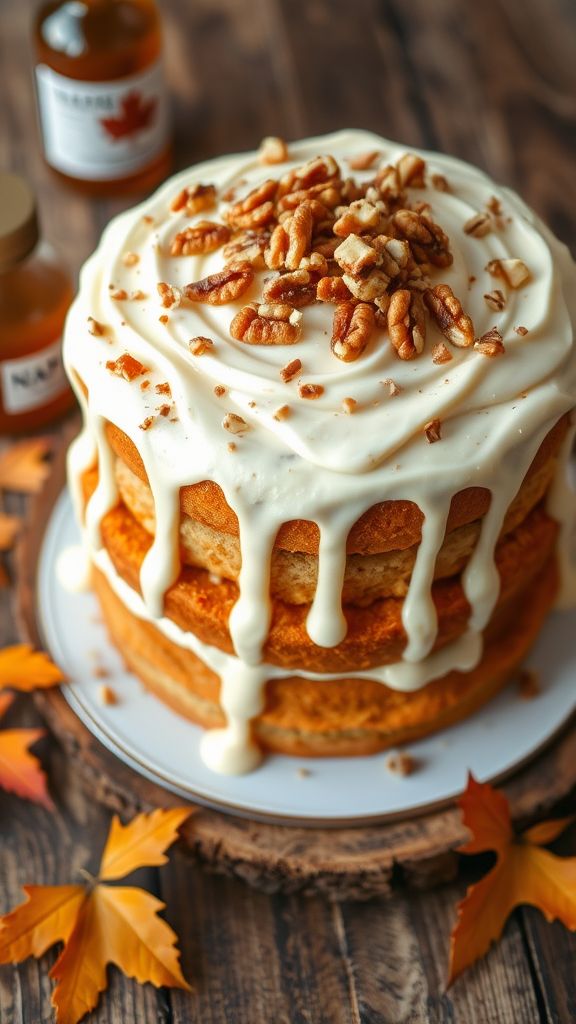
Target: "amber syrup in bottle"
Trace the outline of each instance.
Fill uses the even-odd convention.
[[[49,0],[40,5],[34,24],[34,37],[37,60],[35,71],[40,126],[46,162],[60,178],[89,195],[116,195],[148,191],[167,175],[170,167],[170,149],[167,96],[162,65],[162,36],[160,16],[154,0]]]

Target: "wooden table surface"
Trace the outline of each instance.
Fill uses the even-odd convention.
[[[522,193],[564,241],[576,249],[576,205],[573,200],[576,157],[576,11],[571,0],[483,0],[475,4],[452,0],[242,0],[164,0],[178,167],[221,153],[255,146],[264,134],[281,134],[288,139],[347,126],[366,127],[409,144],[441,149],[474,162]],[[457,882],[428,893],[399,893],[391,900],[353,905],[255,893],[240,883],[202,873],[177,851],[163,870],[142,872],[142,882],[167,902],[167,917],[181,938],[184,971],[196,989],[193,995],[138,986],[110,968],[110,987],[89,1022],[166,1024],[405,1024],[422,1021],[474,1024],[576,1021],[576,937],[530,908],[514,914],[500,943],[446,994],[443,985],[455,904],[480,867],[467,864]],[[38,189],[45,232],[63,251],[75,271],[94,246],[103,226],[123,204],[89,202],[55,184],[41,162],[35,126],[28,33],[31,8],[26,0],[0,3],[0,167],[24,171]],[[110,816],[79,790],[72,767],[53,742],[44,745],[57,811],[51,814],[0,792],[0,911],[20,901],[22,883],[69,883],[80,865],[95,866]],[[51,1020],[47,969],[54,955],[0,971],[0,1019],[3,1024],[42,1024]],[[0,643],[8,643],[17,637],[7,590],[0,591]],[[564,841],[564,852],[576,853],[576,831]]]

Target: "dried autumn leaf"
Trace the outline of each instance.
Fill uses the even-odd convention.
[[[76,1024],[97,1004],[99,995],[107,986],[107,964],[112,963],[139,982],[190,989],[181,971],[175,933],[157,914],[165,905],[141,888],[106,886],[104,880],[115,879],[142,866],[159,865],[166,861],[165,850],[176,840],[178,828],[190,814],[190,809],[176,808],[138,815],[125,827],[114,817],[101,860],[100,875],[89,888],[80,885],[25,887],[27,900],[0,920],[0,963],[18,962],[31,955],[38,957],[56,942],[64,941],[64,948],[49,974],[57,983],[52,995],[58,1024]]]
[[[46,777],[37,758],[29,752],[29,747],[44,736],[44,729],[18,729],[0,730],[0,787],[21,797],[40,804],[49,810],[53,806],[47,791]],[[0,697],[0,718],[5,714],[13,700],[13,696],[3,693]]]
[[[540,847],[540,843],[553,841],[570,822],[570,818],[541,824],[517,836],[512,829],[508,802],[504,796],[487,784],[479,784],[470,774],[467,789],[460,801],[464,822],[472,833],[472,838],[460,851],[466,853],[478,853],[490,850],[497,853],[496,864],[481,881],[469,888],[465,897],[458,907],[458,919],[452,934],[449,984],[466,968],[486,953],[492,943],[500,936],[509,915],[516,906],[526,903],[538,907],[549,922],[558,917],[569,929],[576,930],[576,858],[561,858]]]
[[[60,669],[53,663],[47,654],[33,650],[28,644],[19,644],[0,650],[0,689],[9,688],[27,692],[35,689],[51,687],[64,681],[64,676]]]
[[[50,447],[48,440],[43,438],[35,438],[12,445],[0,453],[0,488],[12,491],[27,493],[38,492],[49,471],[49,465],[44,459]]]
[[[7,551],[12,548],[21,524],[19,518],[0,513],[0,551]]]

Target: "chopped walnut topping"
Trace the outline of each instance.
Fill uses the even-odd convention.
[[[201,336],[197,336],[189,341],[188,348],[192,355],[200,356],[209,351],[214,347],[214,342],[209,338]]]
[[[144,300],[148,297],[146,293],[139,289],[138,289],[131,292],[130,297],[131,301],[140,301]]]
[[[324,386],[311,383],[299,383],[299,394],[301,398],[314,400],[322,396],[324,392]]]
[[[274,412],[273,418],[278,421],[282,421],[289,417],[291,410],[288,405],[283,405]]]
[[[440,330],[451,343],[458,347],[467,347],[473,344],[474,338],[474,328],[471,318],[464,312],[460,302],[447,284],[441,284],[432,289],[427,289],[424,293],[424,301],[435,320]]]
[[[502,340],[502,336],[496,327],[494,327],[474,342],[474,350],[485,356],[492,358],[504,354],[505,350]]]
[[[104,684],[99,686],[98,695],[100,703],[105,706],[112,706],[118,704],[118,698],[116,692],[108,685]]]
[[[541,693],[541,687],[539,675],[535,670],[525,669],[520,672],[518,680],[519,688],[519,692],[522,699],[529,700],[536,698]]]
[[[431,263],[434,267],[445,268],[451,265],[453,261],[448,238],[439,225],[423,214],[407,209],[400,209],[393,215],[392,225],[397,236],[409,242],[416,263]]]
[[[128,296],[127,292],[123,289],[115,289],[115,290],[111,292],[111,297],[113,300],[120,301],[127,300]]]
[[[351,362],[358,358],[365,348],[372,334],[374,327],[374,310],[372,306],[362,302],[355,305],[352,301],[338,303],[334,314],[331,345],[333,353],[340,359],[346,362]]]
[[[518,258],[508,259],[492,260],[487,264],[486,269],[492,276],[503,277],[508,285],[514,289],[519,288],[530,280],[531,276],[531,272],[523,261]]]
[[[140,258],[138,254],[133,252],[125,252],[122,257],[122,262],[124,266],[129,267],[135,266],[140,262]]]
[[[222,397],[226,394],[227,390],[225,386],[219,385],[215,385],[213,389],[214,393],[216,397]]]
[[[191,302],[205,302],[212,305],[222,305],[236,300],[250,287],[254,279],[254,269],[248,261],[238,261],[229,263],[225,269],[185,286],[184,295]]]
[[[163,417],[168,417],[172,407],[168,404],[164,404],[158,407],[157,412]]]
[[[334,252],[334,258],[345,273],[355,276],[368,267],[372,267],[382,261],[377,251],[357,234],[350,233]]]
[[[436,190],[443,192],[451,192],[451,188],[449,183],[445,176],[441,174],[433,174],[430,179],[433,186]]]
[[[372,229],[377,228],[382,218],[382,211],[374,204],[364,199],[360,199],[351,203],[334,223],[333,228],[334,234],[344,238],[352,234],[362,234]]]
[[[103,325],[98,321],[91,316],[87,318],[88,328],[89,333],[94,336],[101,336],[105,334],[105,329]]]
[[[408,241],[397,239],[383,234],[376,237],[371,241],[374,247],[381,257],[381,264],[380,269],[392,280],[399,276],[403,270],[407,268],[411,259],[411,251]],[[414,273],[420,272],[419,268],[413,268]]]
[[[287,232],[283,224],[277,224],[271,234],[269,244],[264,252],[264,261],[267,267],[274,270],[280,270],[285,267],[285,262],[289,246],[289,240]]]
[[[251,263],[253,267],[260,269],[265,268],[264,253],[270,241],[271,233],[267,228],[252,230],[248,229],[235,236],[231,242],[224,247],[224,258],[229,262],[241,259]]]
[[[154,416],[147,416],[143,422],[139,424],[139,428],[144,431],[148,430],[152,425],[154,421]]]
[[[422,158],[412,153],[406,153],[396,163],[400,184],[402,188],[407,186],[424,188],[424,176],[426,167],[425,162]]]
[[[485,302],[493,311],[500,312],[506,307],[506,299],[503,293],[500,289],[495,289],[492,291],[483,295]]]
[[[140,388],[143,392],[144,391],[150,388],[151,384],[150,380],[146,379],[140,384]]]
[[[444,342],[440,342],[434,346],[432,353],[432,361],[436,364],[441,364],[452,360],[452,355]]]
[[[349,415],[353,414],[358,404],[356,399],[349,397],[347,397],[342,400],[342,407],[344,412]]]
[[[417,769],[418,763],[416,759],[411,755],[405,752],[389,753],[386,759],[386,767],[388,771],[401,777],[405,777],[411,774]]]
[[[249,193],[244,199],[233,204],[226,213],[226,221],[230,226],[238,229],[253,228],[266,224],[274,218],[274,205],[272,201],[275,197],[278,187],[278,183],[272,179],[268,179]]]
[[[348,164],[351,170],[357,170],[361,171],[370,169],[376,161],[381,155],[380,151],[377,150],[359,154],[356,156],[348,159]]]
[[[285,265],[288,270],[297,270],[302,259],[310,250],[314,221],[310,204],[305,202],[298,206],[289,220],[287,229],[288,241],[288,248],[285,259]]]
[[[206,220],[202,220],[176,234],[170,246],[170,254],[173,256],[206,254],[217,250],[229,241],[231,233],[230,228],[225,225]]]
[[[441,422],[437,417],[425,424],[424,429],[425,436],[428,443],[435,443],[441,439]]]
[[[236,451],[237,447],[235,443],[233,442],[229,442],[227,446],[228,452],[232,452]]]
[[[225,416],[222,422],[223,428],[232,433],[241,435],[251,428],[242,417],[234,413],[229,412]]]
[[[130,382],[139,376],[146,374],[150,372],[141,362],[126,352],[119,357],[114,361],[110,360],[106,362],[106,368],[112,373]]]
[[[171,398],[171,390],[170,386],[168,382],[162,382],[162,383],[155,385],[155,392],[160,395],[165,395]]]
[[[284,366],[280,371],[280,376],[283,382],[288,382],[294,378],[299,373],[302,368],[302,364],[300,359],[296,358]]]
[[[302,326],[302,314],[289,305],[283,304],[265,304],[257,307],[251,306],[245,306],[236,314],[230,326],[230,333],[232,337],[247,344],[266,345],[288,345],[296,343],[300,337]]]
[[[386,378],[381,383],[388,388],[389,396],[394,397],[401,393],[401,387],[397,384],[390,378]]]
[[[385,295],[388,286],[390,282],[388,276],[380,270],[377,269],[370,272],[365,276],[361,275],[357,277],[350,274],[343,274],[343,280],[353,297],[361,301],[369,302],[378,300]]]
[[[197,184],[182,189],[172,202],[170,208],[174,212],[178,212],[185,208],[187,214],[191,215],[211,208],[215,205],[216,197],[216,187],[212,184],[207,185]]]
[[[425,338],[425,326],[424,311],[420,295],[412,292],[407,289],[400,289],[392,294],[387,315],[387,321],[390,340],[399,357],[403,360],[408,360],[412,359],[423,351]]]
[[[328,302],[339,302],[351,299],[351,293],[342,278],[337,276],[327,276],[321,278],[315,287],[316,291],[316,297],[319,301]]]
[[[477,238],[485,237],[491,230],[492,224],[491,219],[489,214],[485,212],[480,212],[473,215],[464,225],[464,232],[467,234]]]
[[[182,298],[182,293],[180,289],[164,282],[159,282],[157,285],[157,290],[160,297],[162,306],[166,308],[176,308],[180,305]]]
[[[313,302],[316,297],[316,285],[309,270],[301,269],[288,273],[280,274],[270,278],[263,287],[262,296],[266,302],[276,302],[287,303],[294,307],[300,308]]]
[[[259,161],[263,164],[271,165],[283,163],[287,161],[289,156],[287,144],[281,137],[270,136],[264,138],[260,144],[259,153]]]
[[[529,332],[527,328],[524,326],[521,325],[514,327],[514,332],[523,337],[527,335]]]

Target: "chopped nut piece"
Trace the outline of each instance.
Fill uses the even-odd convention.
[[[127,292],[123,289],[116,289],[110,293],[113,300],[120,301],[126,300],[128,297]]]
[[[316,285],[316,297],[319,301],[328,302],[339,302],[351,299],[351,293],[342,278],[337,276],[327,276],[321,278]]]
[[[184,295],[191,302],[205,302],[212,305],[222,305],[236,300],[250,287],[254,279],[254,269],[248,261],[238,261],[229,263],[225,269],[185,286]]]
[[[280,376],[283,382],[288,382],[294,378],[298,374],[302,367],[301,359],[296,358],[284,366],[280,371]]]
[[[229,442],[227,446],[227,448],[229,452],[233,452],[235,451],[237,447],[235,443],[233,442]]]
[[[277,224],[273,230],[271,235],[269,244],[264,253],[264,259],[265,265],[271,269],[279,270],[284,268],[289,245],[289,240],[287,232],[283,224]]]
[[[541,687],[539,675],[535,670],[525,669],[520,672],[518,680],[519,688],[519,692],[522,699],[529,700],[536,698],[541,693]]]
[[[504,354],[505,350],[502,340],[502,336],[496,327],[494,327],[474,342],[474,350],[485,356],[492,358]]]
[[[414,358],[423,351],[425,338],[425,324],[424,311],[420,295],[407,289],[400,289],[392,294],[387,315],[387,323],[390,340],[399,357],[403,360],[409,360]]]
[[[427,289],[424,293],[424,301],[435,320],[440,330],[451,343],[458,347],[467,347],[473,344],[474,338],[474,328],[471,318],[464,312],[460,302],[447,284],[441,284],[432,289]]]
[[[114,361],[110,360],[106,362],[106,368],[114,374],[130,382],[139,376],[146,374],[150,372],[141,362],[126,352],[119,357]]]
[[[449,361],[453,358],[450,352],[444,342],[440,342],[434,346],[432,354],[432,361],[436,364],[441,364]]]
[[[200,356],[214,347],[214,342],[209,338],[201,336],[197,336],[189,341],[188,346],[190,353],[196,356]]]
[[[215,251],[229,241],[231,233],[229,226],[205,220],[202,220],[176,234],[170,246],[170,254],[173,256],[206,254]]]
[[[266,228],[254,230],[246,230],[232,240],[224,249],[224,256],[227,262],[234,261],[240,258],[247,261],[260,270],[265,267],[264,254],[271,237],[271,232]]]
[[[316,295],[316,285],[309,270],[300,269],[289,273],[280,274],[271,278],[263,287],[262,296],[266,302],[277,302],[286,303],[298,308],[314,302]]]
[[[382,199],[388,210],[397,208],[405,203],[407,198],[401,186],[398,169],[392,165],[387,165],[379,170],[374,181],[374,188],[376,195]],[[371,199],[371,190],[369,190],[370,194],[367,193],[367,198]]]
[[[492,276],[503,277],[508,285],[514,289],[520,288],[524,284],[531,278],[531,272],[521,259],[510,259],[492,260],[487,264],[486,269]]]
[[[167,417],[171,410],[171,406],[168,404],[162,404],[157,410],[159,414],[163,417]]]
[[[348,164],[351,170],[366,170],[372,167],[381,154],[380,151],[377,150],[363,153],[348,159]]]
[[[384,273],[392,280],[398,276],[410,264],[411,254],[410,246],[407,241],[383,235],[379,235],[372,240],[372,245],[381,256],[382,260],[380,269]]]
[[[403,188],[407,186],[424,188],[424,176],[426,167],[425,162],[422,158],[412,153],[406,153],[398,160],[396,165],[401,187]]]
[[[130,299],[134,301],[138,301],[145,300],[147,297],[146,293],[139,289],[133,291],[130,295]]]
[[[451,192],[451,188],[448,181],[444,175],[440,174],[433,174],[430,179],[433,186],[436,190],[443,192]]]
[[[165,395],[171,398],[171,390],[170,386],[168,382],[163,382],[156,385],[155,388],[156,393],[160,395]]]
[[[235,434],[242,434],[251,429],[244,419],[237,414],[229,412],[225,416],[222,422],[222,425],[224,429]]]
[[[132,252],[125,252],[122,257],[122,262],[126,267],[130,267],[134,266],[139,263],[140,259],[139,254]]]
[[[338,304],[334,313],[331,346],[333,353],[340,359],[346,362],[350,362],[356,360],[364,350],[372,334],[374,327],[374,308],[366,303],[355,304],[351,301],[345,301]]]
[[[289,305],[283,304],[266,304],[258,307],[250,306],[245,306],[236,314],[230,326],[230,333],[232,337],[247,344],[264,345],[290,345],[296,343],[300,337],[302,326],[302,314]]]
[[[418,763],[416,759],[411,755],[405,752],[390,753],[386,759],[386,767],[392,774],[396,774],[400,776],[405,777],[411,774],[417,769]]]
[[[180,289],[163,282],[159,282],[157,285],[157,290],[161,300],[162,306],[166,308],[176,308],[180,305],[182,298],[182,293]]]
[[[343,411],[347,414],[353,414],[358,404],[356,399],[349,397],[347,397],[342,400],[342,405]]]
[[[490,215],[485,212],[480,212],[473,215],[464,225],[464,232],[467,234],[477,238],[485,237],[491,230],[492,225]]]
[[[377,269],[372,271],[365,276],[362,275],[357,277],[350,274],[344,274],[343,279],[344,283],[352,294],[353,297],[361,301],[371,302],[379,299],[385,294],[390,281],[388,276],[380,270]]]
[[[272,179],[268,179],[249,193],[244,199],[233,204],[225,214],[225,218],[228,224],[235,228],[253,228],[266,224],[274,218],[274,204],[272,200],[275,196],[278,188],[278,183]]]
[[[154,422],[154,416],[147,416],[143,422],[139,424],[139,428],[144,431],[148,430]]]
[[[500,312],[506,307],[506,299],[503,293],[500,289],[496,289],[483,295],[484,299],[489,307],[496,312]]]
[[[376,205],[364,199],[360,199],[351,203],[334,223],[333,228],[334,234],[344,238],[352,234],[362,234],[378,226],[382,218],[382,212]]]
[[[347,274],[357,275],[366,268],[375,266],[381,262],[381,258],[377,251],[363,240],[359,235],[352,233],[347,236],[334,252],[334,259]]]
[[[299,393],[301,398],[314,400],[320,397],[324,392],[324,386],[311,383],[301,383],[299,386]]]
[[[394,397],[401,393],[402,388],[393,381],[390,377],[380,382],[388,388],[389,394],[390,397]]]
[[[112,706],[118,704],[118,698],[116,692],[108,685],[101,685],[98,690],[98,696],[101,704],[107,706]]]
[[[285,260],[285,265],[288,270],[297,270],[301,260],[310,250],[311,241],[314,222],[310,204],[305,202],[299,205],[295,210],[288,223],[287,235],[289,244]]]
[[[515,333],[516,333],[521,336],[526,336],[529,332],[527,328],[524,326],[520,325],[514,328]]]
[[[101,336],[105,334],[105,329],[103,325],[91,316],[87,318],[88,328],[89,333],[94,336]]]
[[[213,390],[216,397],[223,397],[226,393],[227,389],[224,386],[220,385],[215,385]]]
[[[273,418],[278,421],[282,421],[289,417],[291,411],[289,405],[283,405],[274,412]]]
[[[174,212],[178,212],[185,208],[187,214],[194,214],[209,209],[215,205],[216,195],[216,187],[212,184],[206,185],[200,184],[196,184],[183,189],[172,202],[170,208]]]
[[[260,144],[259,153],[259,161],[264,164],[270,164],[270,165],[282,163],[287,161],[289,156],[287,146],[284,140],[279,137],[270,136],[264,138]]]
[[[140,389],[143,391],[147,390],[151,385],[151,384],[150,380],[146,379],[140,384]]]
[[[449,239],[440,227],[430,218],[412,210],[400,209],[393,215],[392,225],[397,236],[409,242],[416,263],[430,263],[437,267],[446,268],[452,264],[453,258],[449,245]]]
[[[438,418],[434,418],[425,425],[423,429],[428,443],[435,443],[441,439],[441,422]]]

